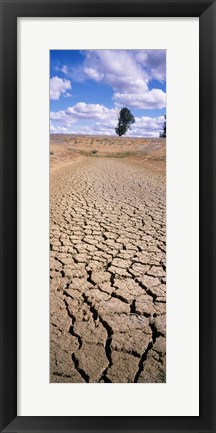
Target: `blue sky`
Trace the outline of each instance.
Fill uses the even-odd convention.
[[[115,127],[117,123],[119,110],[123,107],[129,108],[135,117],[135,121],[127,135],[137,137],[158,137],[163,128],[164,116],[166,112],[166,50],[50,50],[50,133],[66,133],[100,135],[115,135]]]

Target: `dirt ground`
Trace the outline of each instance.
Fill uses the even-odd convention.
[[[166,239],[166,198],[165,153],[166,144],[164,139],[137,139],[106,137],[51,136],[50,155],[50,347],[51,354],[50,382],[141,383],[158,383],[166,381]]]

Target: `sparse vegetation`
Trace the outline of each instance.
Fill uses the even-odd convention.
[[[112,158],[122,158],[133,155],[131,154],[133,153],[128,151],[118,152],[114,152],[107,153],[103,151],[101,153],[96,150],[88,151],[84,150],[80,150],[80,152],[79,153],[84,156],[96,157],[101,158],[99,157]]]
[[[131,155],[131,153],[126,151],[124,152],[122,152],[112,153],[108,155],[104,155],[105,157],[110,158],[123,158]]]
[[[82,155],[87,156],[97,156],[95,155],[99,152],[98,151],[94,149],[95,150],[89,150],[91,151],[85,150],[81,150],[78,152]]]

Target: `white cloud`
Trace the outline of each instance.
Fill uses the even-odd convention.
[[[50,115],[50,130],[55,128],[55,131],[52,132],[66,132],[70,133],[72,131],[71,129],[74,123],[78,122],[77,121],[76,119],[72,117],[67,115],[65,110],[61,110],[57,112],[51,112]],[[62,131],[62,128],[65,128],[65,131]]]
[[[51,112],[50,115],[51,126],[58,129],[63,127],[66,128],[68,133],[72,132],[73,125],[79,121],[84,119],[85,120],[94,120],[105,121],[107,125],[112,121],[113,128],[117,121],[118,115],[118,110],[114,108],[115,109],[110,109],[102,105],[98,104],[87,104],[83,102],[80,102],[65,110],[61,110],[57,112]]]
[[[126,136],[131,137],[159,137],[160,130],[162,132],[164,119],[162,116],[160,120],[156,120],[160,118],[149,120],[152,118],[145,118],[148,120],[142,120],[139,125],[134,124],[130,130],[128,130]],[[98,122],[94,125],[90,127],[86,126],[74,129],[74,133],[86,135],[97,135],[116,136],[115,129],[116,123],[112,123],[106,124]]]
[[[103,129],[101,128],[100,130],[93,127],[83,127],[78,129],[77,129],[75,133],[82,135],[97,135],[110,136],[115,135],[115,134],[114,130],[111,134],[109,130]]]
[[[160,109],[165,107],[166,105],[166,94],[160,89],[153,89],[150,91],[148,91],[142,94],[134,93],[120,93],[118,92],[114,93],[113,98],[116,102],[118,106],[127,105],[131,107],[133,107],[141,109]]]
[[[135,127],[140,129],[142,128],[152,130],[159,130],[163,129],[164,117],[164,116],[155,117],[155,118],[143,116],[141,117],[135,117]]]
[[[89,78],[93,79],[97,81],[101,81],[103,79],[104,75],[104,74],[101,73],[92,67],[84,67],[84,72],[88,77]]]
[[[128,132],[127,136],[129,137],[140,138],[138,137],[149,138],[159,138],[159,133],[155,131],[138,130],[134,129],[136,130],[130,131]]]
[[[151,79],[155,79],[162,82],[166,80],[166,50],[158,50],[154,49],[156,50],[138,50],[134,51],[134,55],[136,59],[145,69],[148,74],[150,80]]]
[[[115,128],[117,124],[118,112],[116,109],[111,109],[99,104],[87,104],[83,102],[80,102],[66,110],[61,110],[57,112],[50,112],[50,132],[85,134],[90,135],[115,135]],[[128,131],[127,135],[133,137],[159,137],[159,132],[163,130],[164,116],[154,117],[156,118],[141,116],[143,117],[135,117],[135,124],[132,125],[131,130]],[[92,126],[81,126],[80,124],[83,120],[96,121]]]
[[[160,109],[166,106],[166,95],[162,90],[155,88],[149,91],[149,83],[152,78],[160,81],[164,81],[166,77],[166,50],[90,50],[83,53],[86,55],[82,69],[79,65],[79,76],[83,78],[87,78],[110,85],[114,91],[113,98],[116,102],[116,106],[128,105],[132,107],[143,109]]]
[[[68,67],[65,65],[63,65],[61,69],[61,72],[65,74],[66,76],[68,73]]]
[[[130,51],[122,50],[91,50],[87,52],[86,59],[84,63],[84,71],[87,77],[97,81],[101,81],[112,86],[115,91],[124,92],[129,92],[146,91],[147,89],[148,76],[141,66],[136,60]]]
[[[56,76],[50,79],[50,99],[54,100],[58,100],[60,98],[61,94],[65,94],[67,90],[71,89],[71,82],[68,80],[60,78]]]
[[[135,117],[135,123],[132,128],[128,132],[128,136],[135,137],[159,137],[159,133],[162,132],[163,128],[164,120],[164,116],[154,117],[156,118],[141,116],[143,117]]]
[[[118,115],[118,111],[114,108],[115,109],[110,109],[102,105],[98,104],[87,104],[83,102],[80,102],[75,105],[65,110],[66,115],[73,117],[71,118],[80,119],[93,119],[100,120],[117,119]]]
[[[56,72],[61,72],[65,74],[66,75],[70,74],[69,73],[69,70],[67,66],[68,65],[62,65],[62,66],[58,64],[59,65],[57,65],[53,67]]]
[[[55,126],[51,124],[50,127],[50,133],[68,133],[68,129],[64,127],[59,127],[61,126],[55,127]]]

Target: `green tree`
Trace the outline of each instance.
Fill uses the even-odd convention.
[[[166,138],[166,115],[164,116],[165,120],[165,121],[163,125],[163,132],[160,132],[160,137],[162,137]]]
[[[135,119],[133,115],[128,108],[124,107],[120,110],[119,114],[117,127],[115,129],[116,134],[120,136],[124,135],[131,126],[134,122],[135,124]]]

